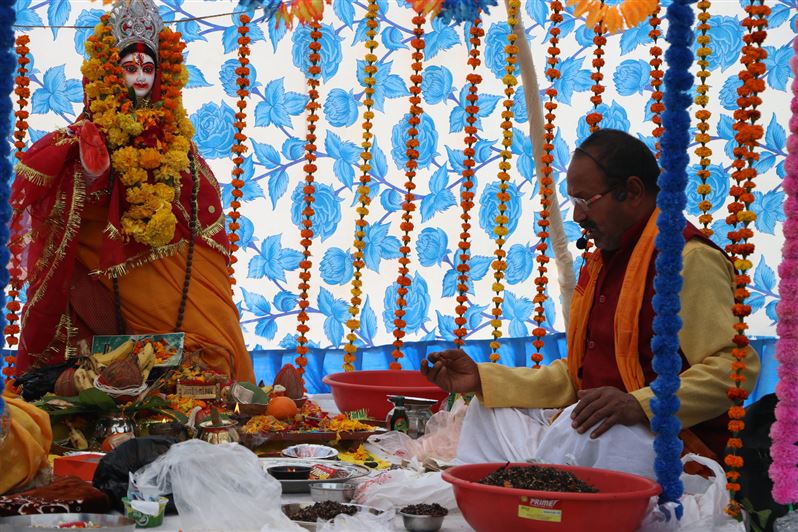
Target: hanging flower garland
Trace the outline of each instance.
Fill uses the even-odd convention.
[[[506,213],[507,203],[510,199],[508,191],[510,179],[509,171],[511,167],[513,135],[512,123],[515,88],[518,82],[515,74],[518,52],[516,44],[517,37],[514,31],[518,21],[519,0],[508,0],[507,5],[509,32],[507,36],[508,43],[505,47],[505,74],[503,81],[505,85],[502,118],[502,149],[500,153],[501,158],[498,175],[499,183],[497,214],[495,218],[496,225],[493,230],[496,246],[494,253],[496,258],[492,263],[494,281],[492,287],[495,294],[492,299],[494,306],[491,310],[492,318],[490,322],[493,329],[492,334],[493,339],[490,343],[491,351],[489,358],[492,362],[497,362],[500,357],[498,351],[500,347],[499,339],[502,335],[501,324],[504,285],[503,281],[507,267],[506,257],[508,253],[503,248],[508,232],[507,225],[510,221]]]
[[[467,333],[467,320],[465,316],[467,310],[468,296],[470,248],[471,210],[474,206],[475,193],[474,170],[476,163],[474,146],[477,141],[478,130],[475,125],[478,119],[479,109],[478,86],[483,78],[475,72],[481,63],[480,56],[481,40],[485,33],[480,18],[475,18],[470,29],[470,46],[468,63],[473,69],[466,77],[469,84],[468,94],[466,98],[468,103],[465,107],[466,116],[464,160],[462,173],[463,179],[460,191],[460,202],[462,210],[460,217],[462,221],[460,239],[458,246],[458,262],[456,268],[458,272],[456,316],[455,321],[457,327],[454,331],[455,337],[454,341],[456,345],[463,347]]]
[[[611,34],[617,33],[627,28],[634,28],[650,16],[658,4],[659,0],[625,0],[613,6],[607,6],[603,0],[568,0],[567,5],[576,6],[574,10],[574,17],[580,17],[587,14],[586,23],[590,28],[600,21],[604,30]]]
[[[318,110],[320,109],[318,88],[320,84],[321,39],[322,35],[320,21],[314,20],[308,25],[310,34],[307,77],[308,93],[309,100],[306,106],[306,119],[307,127],[305,151],[305,185],[303,189],[304,198],[304,206],[302,213],[301,245],[303,258],[299,263],[300,271],[299,276],[301,281],[298,286],[300,291],[298,301],[299,308],[297,329],[298,333],[296,350],[297,354],[295,361],[300,375],[304,373],[307,364],[308,342],[306,335],[310,329],[307,324],[309,317],[307,310],[310,304],[309,295],[312,263],[310,250],[314,234],[312,218],[316,212],[313,208],[316,189],[314,184],[317,168],[316,123],[319,119]]]
[[[365,96],[363,102],[365,109],[363,116],[362,146],[360,171],[362,172],[358,189],[360,206],[356,209],[359,217],[356,221],[353,260],[353,276],[351,284],[350,317],[346,324],[349,329],[347,336],[347,342],[344,346],[344,371],[354,371],[357,336],[356,332],[360,327],[359,318],[362,290],[362,270],[365,266],[364,256],[366,228],[369,211],[371,189],[369,185],[371,180],[373,139],[374,135],[371,131],[373,127],[372,121],[374,117],[373,109],[378,59],[374,52],[379,45],[375,39],[379,29],[379,6],[376,0],[368,0],[366,16],[367,34],[364,73]]]
[[[605,89],[602,83],[604,75],[601,71],[605,64],[604,56],[605,52],[603,48],[607,41],[605,34],[605,24],[604,24],[606,12],[605,0],[600,0],[600,9],[589,13],[586,24],[594,26],[594,34],[593,42],[595,46],[593,50],[594,59],[592,61],[593,71],[590,76],[594,84],[590,87],[593,94],[590,99],[594,106],[593,111],[586,116],[586,121],[590,128],[591,133],[599,129],[599,124],[602,119],[602,115],[598,111],[598,107],[602,102],[602,95]]]
[[[731,244],[725,246],[737,269],[734,314],[739,320],[734,326],[735,331],[731,379],[733,384],[726,393],[734,404],[729,410],[731,436],[727,444],[727,453],[724,461],[727,467],[727,488],[730,493],[730,501],[726,511],[731,517],[741,518],[740,506],[736,496],[741,487],[739,482],[743,459],[737,452],[743,447],[740,433],[744,428],[744,402],[748,395],[741,385],[744,380],[745,360],[749,343],[746,318],[751,312],[751,306],[745,303],[750,294],[746,287],[751,281],[748,271],[754,266],[749,258],[755,250],[755,245],[749,241],[753,236],[751,225],[756,219],[756,215],[751,209],[757,171],[754,165],[759,157],[756,148],[764,134],[763,126],[757,123],[762,113],[757,109],[763,102],[759,95],[765,88],[764,76],[766,69],[764,62],[768,54],[762,46],[767,34],[767,18],[771,9],[760,0],[751,0],[745,9],[748,16],[741,22],[748,32],[744,35],[741,62],[744,66],[738,76],[744,84],[738,90],[737,109],[734,114],[736,121],[734,128],[736,132],[732,178],[737,182],[729,188],[733,201],[728,207],[729,213],[725,221],[735,228],[728,233]]]
[[[427,20],[424,15],[425,9],[416,7],[424,2],[416,1],[413,5],[417,15],[412,18],[414,38],[410,41],[413,49],[411,68],[414,72],[410,77],[412,84],[409,88],[411,95],[409,99],[411,105],[408,122],[408,138],[406,142],[406,167],[405,200],[402,204],[402,231],[399,264],[399,274],[397,278],[397,295],[394,324],[393,361],[389,364],[390,369],[401,369],[400,359],[404,356],[402,352],[406,323],[404,319],[407,302],[405,297],[408,293],[411,282],[409,275],[411,231],[415,228],[412,222],[415,207],[415,195],[413,191],[416,187],[413,180],[417,173],[419,152],[418,127],[421,121],[421,116],[424,112],[421,106],[421,92],[422,74],[425,43],[423,26]]]
[[[798,318],[798,37],[792,41],[795,54],[790,62],[794,76],[792,84],[793,97],[791,103],[792,117],[789,122],[790,134],[787,144],[786,174],[783,183],[787,197],[784,208],[786,219],[783,229],[785,239],[782,250],[782,261],[779,268],[779,293],[781,297],[777,310],[778,314],[776,356],[779,363],[778,373],[779,379],[776,389],[778,401],[775,411],[776,420],[771,428],[770,435],[772,442],[770,452],[773,462],[769,469],[769,475],[773,482],[772,496],[776,502],[786,505],[798,505],[798,448],[795,444],[798,440],[798,329],[796,325]]]
[[[649,108],[652,114],[652,122],[656,125],[652,133],[656,141],[655,149],[657,160],[661,155],[661,151],[660,140],[663,134],[662,119],[662,113],[664,110],[662,86],[664,73],[662,69],[663,59],[662,60],[663,51],[659,44],[659,39],[663,33],[660,28],[661,18],[659,17],[660,9],[658,3],[649,20],[651,28],[649,36],[652,40],[652,46],[650,50],[651,59],[649,63],[651,67],[650,75],[652,90],[652,102]]]
[[[182,103],[181,92],[188,79],[188,73],[183,63],[183,51],[185,47],[180,34],[168,28],[163,29],[159,36],[159,52],[162,86],[162,105],[157,107],[136,107],[124,83],[124,72],[118,64],[118,50],[110,25],[110,15],[104,14],[95,32],[87,39],[86,49],[90,59],[82,65],[82,72],[86,80],[85,93],[91,99],[90,110],[93,121],[108,139],[112,168],[125,188],[125,198],[130,206],[122,215],[122,231],[125,236],[145,245],[159,247],[168,244],[174,237],[176,219],[172,211],[172,205],[179,182],[174,178],[189,168],[188,154],[194,131]],[[162,129],[164,137],[161,149],[147,147],[146,130],[153,125]],[[148,182],[150,173],[155,180],[154,184]]]
[[[709,238],[714,232],[710,227],[713,220],[710,210],[713,206],[708,197],[711,192],[711,185],[707,182],[710,176],[709,167],[711,163],[712,150],[708,145],[711,140],[708,121],[712,114],[707,108],[709,103],[707,79],[710,75],[708,57],[713,53],[709,46],[711,38],[708,32],[711,28],[709,21],[711,17],[709,10],[712,3],[708,0],[699,0],[696,6],[700,11],[697,17],[700,23],[697,28],[700,33],[696,39],[699,45],[697,51],[699,70],[696,75],[700,79],[700,83],[696,89],[697,94],[694,100],[699,107],[695,114],[697,119],[695,141],[699,145],[694,152],[699,158],[699,168],[697,175],[701,182],[697,187],[696,191],[701,197],[698,206],[701,211],[699,218],[702,233]]]
[[[245,111],[247,106],[247,99],[250,93],[248,87],[250,83],[249,77],[250,73],[249,61],[251,38],[247,35],[250,30],[249,25],[251,18],[243,13],[239,18],[241,24],[238,29],[239,36],[238,41],[239,46],[238,59],[240,66],[236,68],[235,72],[237,76],[236,83],[238,87],[237,92],[239,99],[236,103],[237,107],[234,140],[231,150],[234,155],[233,160],[234,166],[231,183],[233,187],[229,215],[230,221],[228,225],[229,230],[228,237],[230,244],[230,264],[227,269],[231,285],[236,283],[234,272],[234,266],[238,260],[234,253],[239,249],[238,243],[239,239],[238,233],[240,214],[238,210],[241,206],[241,200],[245,183],[241,178],[244,171],[242,167],[247,148],[245,144],[247,137],[244,133],[247,115]]]
[[[678,314],[680,309],[679,290],[681,285],[682,253],[684,246],[683,230],[685,223],[683,212],[686,202],[684,193],[687,183],[687,152],[689,144],[690,102],[693,77],[690,71],[692,55],[689,48],[693,40],[692,24],[694,16],[689,0],[674,0],[667,8],[668,31],[667,40],[670,45],[666,53],[667,72],[665,79],[663,123],[664,127],[661,162],[663,170],[658,179],[660,191],[657,197],[657,204],[661,211],[657,219],[658,235],[656,241],[657,253],[654,285],[657,296],[654,302],[655,312],[653,350],[654,356],[652,365],[657,375],[651,386],[656,398],[650,403],[654,415],[651,426],[656,435],[654,446],[658,453],[654,465],[658,483],[663,487],[659,502],[677,502],[676,515],[681,518],[683,509],[679,501],[683,493],[681,456],[683,445],[679,437],[680,423],[676,415],[679,409],[679,400],[675,393],[679,389],[681,365],[678,334],[681,324]]]
[[[13,86],[15,65],[19,62],[15,58],[10,48],[14,40],[13,24],[16,16],[13,6],[13,2],[6,0],[0,8],[0,42],[4,43],[5,49],[0,52],[0,79],[9,90]],[[9,159],[11,144],[3,141],[0,145],[0,248],[6,247],[9,242],[9,223],[12,212],[10,202],[10,190],[13,177],[12,165]],[[5,404],[2,398],[4,386],[4,379],[0,378],[0,444],[7,433],[10,418],[5,415]],[[5,117],[10,116],[13,110],[12,98],[7,94],[0,97],[0,114]],[[8,265],[4,262],[0,266],[0,291],[4,292],[9,279]],[[0,126],[0,138],[7,139],[13,134],[10,120],[3,120]],[[15,370],[9,367],[3,367],[3,373],[7,379],[13,375]],[[6,256],[0,255],[3,261]],[[1,317],[0,324],[4,324]]]
[[[29,126],[27,121],[29,114],[27,109],[30,99],[30,81],[27,67],[30,63],[29,48],[30,38],[26,35],[21,35],[16,38],[17,69],[16,84],[14,91],[16,97],[17,109],[14,114],[16,119],[16,129],[14,136],[15,156],[19,159],[22,155]],[[19,344],[17,336],[20,332],[19,321],[19,312],[21,308],[19,297],[22,286],[21,278],[22,274],[21,257],[23,250],[22,242],[17,239],[9,239],[9,282],[5,307],[7,311],[6,318],[8,322],[4,329],[6,337],[6,346],[13,347]],[[16,357],[12,354],[5,357],[6,378],[10,379],[15,372]],[[17,232],[22,228],[14,227]]]
[[[544,357],[540,352],[544,346],[546,330],[543,326],[546,318],[544,304],[547,298],[547,265],[550,259],[546,254],[548,247],[549,232],[548,231],[551,202],[553,180],[554,144],[556,127],[554,123],[557,106],[555,99],[558,94],[554,84],[560,77],[560,72],[557,68],[560,50],[558,46],[560,31],[559,25],[563,20],[562,12],[563,6],[560,0],[553,0],[550,7],[550,19],[551,23],[546,75],[551,85],[546,91],[547,100],[544,104],[546,113],[544,117],[546,121],[544,137],[542,164],[542,175],[540,182],[541,207],[538,236],[540,240],[536,247],[537,253],[536,258],[538,274],[535,280],[537,294],[532,299],[536,306],[534,319],[536,326],[533,330],[535,354],[530,355],[535,367],[539,367]]]
[[[481,18],[483,14],[487,14],[489,6],[497,6],[497,0],[435,0],[432,4],[431,14],[433,18],[439,18],[447,25],[453,22],[455,25],[464,22],[473,22]]]

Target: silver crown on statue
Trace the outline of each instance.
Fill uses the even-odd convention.
[[[122,50],[130,44],[142,43],[157,53],[159,48],[159,35],[164,26],[158,9],[152,0],[117,0],[111,12],[113,34],[117,41],[117,49]]]

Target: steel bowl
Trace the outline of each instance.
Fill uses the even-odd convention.
[[[416,515],[399,512],[403,519],[404,526],[408,531],[415,532],[434,532],[439,530],[442,526],[445,516]]]
[[[42,532],[64,530],[58,526],[64,523],[80,521],[90,521],[104,530],[118,532],[135,532],[135,522],[121,515],[103,514],[64,513],[62,514],[46,514],[24,515],[0,518],[0,532],[12,532],[33,531]]]
[[[353,499],[357,485],[349,483],[333,483],[321,482],[310,484],[310,491],[312,500],[316,502],[333,501],[333,502],[348,503]]]
[[[298,444],[286,448],[280,453],[284,456],[289,458],[312,459],[330,460],[335,459],[338,455],[338,451],[331,447],[323,445],[311,444]]]

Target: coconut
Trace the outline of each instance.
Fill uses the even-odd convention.
[[[122,389],[139,387],[143,382],[143,376],[136,360],[132,357],[127,357],[111,364],[102,371],[99,377],[98,382],[103,385],[111,388]]]
[[[305,393],[305,390],[302,378],[296,368],[290,364],[286,364],[278,373],[275,378],[274,383],[275,387],[279,385],[285,387],[285,395],[292,399],[299,399],[303,397]]]
[[[74,381],[74,377],[76,369],[74,368],[68,368],[62,372],[56,381],[54,388],[54,393],[59,396],[68,397],[77,396],[79,392],[78,391]]]

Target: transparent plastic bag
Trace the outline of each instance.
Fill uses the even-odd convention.
[[[457,505],[451,484],[443,480],[440,472],[433,472],[425,473],[418,470],[408,469],[395,469],[383,473],[378,476],[359,485],[356,492],[354,502],[364,505],[383,509],[423,503],[430,504],[437,503],[451,510],[457,509]]]
[[[379,514],[374,514],[368,511],[360,511],[356,514],[352,516],[346,515],[339,515],[334,519],[326,522],[321,521],[317,522],[317,532],[392,532],[394,529],[393,524],[396,515],[394,509],[388,509]]]
[[[263,471],[256,455],[246,448],[237,444],[227,444],[213,445],[197,439],[174,445],[156,460],[140,469],[133,475],[132,480],[138,487],[156,487],[161,495],[172,493],[184,530],[222,530],[255,531],[263,529],[284,532],[304,530],[291,521],[282,512],[280,504],[281,490],[280,483]]]

